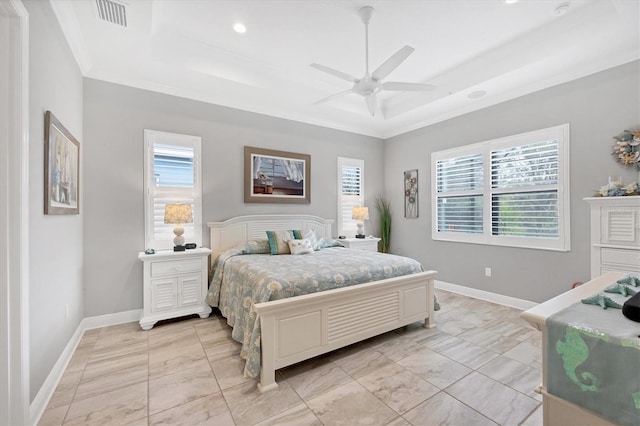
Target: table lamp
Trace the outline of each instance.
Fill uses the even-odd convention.
[[[352,219],[358,220],[357,225],[357,234],[354,236],[357,238],[365,238],[364,229],[364,225],[363,220],[369,220],[369,213],[367,207],[354,207],[352,213]]]
[[[164,223],[169,224],[176,224],[173,230],[175,237],[173,241],[174,245],[174,251],[185,251],[185,241],[183,236],[184,232],[184,228],[181,224],[193,222],[192,209],[190,204],[183,204],[179,203],[173,204],[166,204],[165,207]]]

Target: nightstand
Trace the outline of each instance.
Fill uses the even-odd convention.
[[[178,252],[167,250],[162,250],[152,254],[139,253],[138,258],[144,263],[143,284],[143,311],[139,323],[143,330],[150,330],[157,321],[199,313],[200,318],[207,318],[212,309],[205,301],[208,285],[208,257],[211,253],[210,249],[202,247],[195,249]]]
[[[340,242],[347,248],[359,250],[377,252],[378,250],[378,243],[381,238],[371,237],[361,239],[357,238],[348,238],[337,240]]]

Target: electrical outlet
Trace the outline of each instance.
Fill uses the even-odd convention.
[[[491,277],[492,273],[491,268],[489,267],[485,267],[485,276],[487,277]]]

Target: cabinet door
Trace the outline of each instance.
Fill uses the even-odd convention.
[[[179,289],[179,298],[178,303],[180,307],[201,304],[203,291],[202,284],[201,275],[187,275],[179,277],[178,281]]]
[[[151,311],[156,312],[174,308],[177,306],[177,279],[173,276],[172,278],[154,279],[151,282]]]
[[[638,220],[638,209],[610,207],[603,207],[601,218],[601,243],[608,244],[617,244],[634,246],[640,244],[640,232]]]

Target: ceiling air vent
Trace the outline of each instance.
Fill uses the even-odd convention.
[[[97,11],[99,19],[111,23],[125,27],[127,27],[126,4],[119,2],[111,0],[96,0]]]

